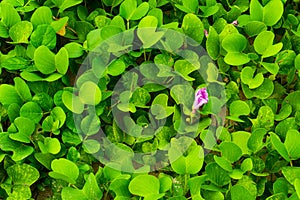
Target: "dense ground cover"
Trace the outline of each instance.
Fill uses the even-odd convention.
[[[164,199],[206,199],[210,200],[231,199],[235,200],[274,199],[300,199],[300,132],[300,97],[299,86],[300,54],[299,1],[274,0],[116,0],[3,0],[0,4],[0,144],[0,198],[13,200],[30,199],[88,199],[143,199],[147,200]]]

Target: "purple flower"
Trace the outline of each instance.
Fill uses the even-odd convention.
[[[235,25],[233,26],[238,26],[239,25],[238,20],[234,20],[231,24]]]
[[[193,113],[203,105],[208,103],[208,94],[206,88],[200,88],[202,89],[198,89],[195,94],[195,98],[193,106]]]
[[[204,33],[207,38],[208,36],[208,32],[205,28],[204,30]]]

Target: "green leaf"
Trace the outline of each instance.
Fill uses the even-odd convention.
[[[45,154],[41,153],[35,153],[34,155],[35,159],[39,162],[49,170],[51,169],[51,165],[52,159],[53,161],[55,159],[54,155],[48,154],[50,153]]]
[[[262,128],[258,128],[254,130],[251,135],[248,141],[247,145],[250,150],[255,153],[262,149],[264,146],[263,140],[265,135],[266,135],[267,131],[266,129]]]
[[[84,51],[82,45],[79,44],[74,42],[69,42],[71,43],[68,43],[64,46],[65,48],[68,52],[69,58],[77,58],[83,55],[84,53]]]
[[[32,96],[31,94],[28,86],[24,80],[18,77],[14,78],[15,85],[15,89],[24,102],[30,101],[32,100]]]
[[[20,73],[21,77],[27,81],[35,82],[36,81],[43,81],[52,82],[57,80],[61,78],[64,75],[62,75],[58,73],[54,73],[45,78],[40,76],[40,75],[34,73],[26,72],[28,71],[24,71]]]
[[[20,106],[18,104],[14,103],[12,104],[11,104],[8,106],[7,113],[10,121],[12,122],[18,117],[19,117]]]
[[[180,74],[185,80],[189,81],[193,81],[195,79],[191,77],[190,78],[189,74],[198,69],[199,69],[200,66],[196,66],[189,62],[190,61],[184,60],[178,60],[175,62],[174,69],[174,70]]]
[[[36,123],[39,123],[43,116],[43,112],[39,105],[37,103],[33,102],[27,102],[21,107],[20,112],[20,116],[23,117],[30,119]]]
[[[199,0],[183,0],[182,3],[184,5],[176,4],[175,5],[176,7],[182,11],[188,13],[197,13],[199,4],[198,1]]]
[[[209,34],[206,43],[206,48],[208,53],[212,59],[216,60],[218,58],[220,51],[220,45],[219,36],[216,30],[211,26],[209,29]]]
[[[33,14],[32,13],[31,19],[30,21],[32,22],[34,29],[39,25],[46,24],[50,25],[53,20],[52,19],[52,12],[50,8],[46,6],[42,6],[38,8],[37,8]]]
[[[84,109],[84,105],[81,101],[79,97],[74,95],[70,92],[68,91],[64,91],[62,95],[62,100],[65,106],[71,111],[77,114],[81,114],[82,113]]]
[[[136,20],[140,19],[144,16],[145,16],[149,9],[149,4],[146,2],[141,3],[138,7],[137,5],[137,1],[135,0],[125,0],[120,6],[120,16],[124,17],[127,21],[132,20]]]
[[[245,101],[237,100],[235,101],[233,101],[230,105],[230,113],[232,116],[236,116],[238,117],[242,115],[249,115],[250,113],[250,109],[248,105]]]
[[[61,192],[61,198],[64,200],[88,200],[84,195],[82,191],[78,189],[76,189],[69,187],[64,187]]]
[[[263,58],[269,57],[275,55],[282,49],[283,45],[284,44],[280,43],[273,45],[273,41],[275,36],[273,32],[269,31],[263,31],[255,38],[254,43],[254,48],[257,53],[261,54]]]
[[[145,105],[151,100],[151,97],[149,93],[146,89],[142,88],[137,88],[133,93],[131,97],[130,102],[134,104],[137,107],[143,107],[141,108],[147,107],[149,107]]]
[[[24,163],[22,164],[16,164],[11,166],[7,168],[7,174],[11,177],[14,184],[15,185],[19,185],[30,186],[37,181],[40,176],[38,170],[30,165]]]
[[[232,135],[232,142],[236,144],[242,151],[242,153],[243,155],[248,154],[250,154],[250,150],[247,145],[249,139],[251,135],[249,132],[243,131],[236,131],[238,132],[234,132],[230,135]]]
[[[248,42],[246,38],[241,34],[237,33],[233,33],[233,34],[228,35],[223,39],[222,43],[222,47],[228,52],[239,52],[243,51],[246,47]]]
[[[197,176],[193,177],[188,180],[188,186],[189,184],[190,192],[193,200],[194,199],[199,200],[203,200],[203,199],[200,192],[201,191],[201,187],[204,182],[206,181],[207,177],[207,175],[200,175],[202,176]],[[174,200],[180,200],[182,199],[180,198],[177,199],[175,196]],[[185,200],[185,197],[181,198],[184,200]]]
[[[288,104],[286,104],[282,106],[280,110],[279,114],[275,115],[275,118],[273,118],[277,121],[280,121],[285,119],[290,116],[290,115],[292,112],[292,106]]]
[[[242,151],[240,147],[232,142],[222,142],[219,146],[219,147],[221,151],[222,157],[224,157],[229,161],[232,163],[237,161],[238,160],[239,160],[242,155]]]
[[[283,4],[281,0],[272,0],[268,2],[263,9],[263,22],[268,26],[272,26],[276,24],[280,19],[283,14],[284,10]]]
[[[63,17],[51,22],[51,26],[55,32],[61,35],[64,35],[65,26],[67,26],[67,23],[69,19],[69,17],[65,16],[67,17]]]
[[[228,184],[231,180],[228,174],[228,172],[221,168],[217,163],[213,162],[211,162],[206,166],[205,171],[209,180],[213,183],[219,186],[224,186]]]
[[[17,127],[18,131],[17,133],[13,133],[9,135],[10,138],[16,141],[22,142],[25,143],[30,143],[31,141],[31,136],[32,134],[35,130],[35,125],[33,121],[27,118],[21,116],[21,117],[16,118],[14,121],[14,125]]]
[[[176,85],[172,87],[171,90],[170,94],[173,99],[175,100],[176,104],[182,104],[184,107],[184,112],[185,114],[189,114],[191,112],[194,99],[194,90],[191,86],[187,85]],[[183,95],[184,94],[186,95]]]
[[[294,117],[289,117],[291,118],[288,118],[278,123],[275,129],[275,133],[283,139],[286,137],[286,134],[289,129],[298,129],[298,124],[297,126],[296,121]]]
[[[256,21],[261,21],[263,18],[263,7],[258,0],[251,0],[250,5],[250,14],[251,20]]]
[[[113,76],[117,76],[121,74],[125,71],[126,67],[126,65],[123,60],[119,59],[114,60],[112,63],[110,63],[107,68],[107,73]]]
[[[251,67],[245,67],[241,72],[241,80],[243,83],[248,85],[250,89],[254,89],[257,88],[262,85],[264,81],[264,77],[262,73],[259,73],[254,76],[255,71],[256,70]]]
[[[29,67],[30,63],[31,62],[26,59],[22,57],[12,57],[10,58],[9,58],[5,60],[1,63],[1,67],[5,68],[9,70],[17,70],[24,69],[28,67]]]
[[[300,105],[298,99],[299,101],[300,95],[300,91],[294,91],[296,92],[292,92],[289,94],[288,95],[284,100],[283,103],[283,105],[288,104],[290,104],[292,107],[294,112],[299,111],[300,111]]]
[[[156,116],[154,117],[159,120],[159,119],[163,119],[166,118],[171,115],[174,111],[174,107],[168,106],[168,96],[164,94],[158,94],[153,101],[150,109],[152,114]]]
[[[135,10],[132,14],[132,17],[131,15],[130,20],[138,20],[145,16],[147,13],[149,9],[149,4],[146,2],[144,2],[140,4]]]
[[[261,62],[262,65],[266,70],[275,75],[278,73],[279,69],[279,67],[277,63],[271,63]]]
[[[255,36],[262,32],[267,30],[267,26],[262,22],[258,21],[251,21],[247,23],[244,27],[245,32],[251,37]]]
[[[119,11],[120,15],[121,16],[127,20],[131,20],[130,19],[132,15],[136,9],[137,5],[137,1],[135,0],[125,0],[120,6],[120,7]]]
[[[197,46],[202,43],[202,42],[204,35],[204,27],[202,21],[194,14],[189,13],[184,16],[182,24],[182,29],[185,34],[186,35],[190,38],[191,38],[196,42],[195,46]]]
[[[294,181],[294,185],[298,198],[300,197],[300,179],[298,178]]]
[[[253,163],[251,158],[247,158],[242,162],[241,169],[244,173],[248,171],[251,171],[253,168]]]
[[[289,162],[290,160],[287,150],[285,146],[281,141],[279,137],[274,133],[270,133],[270,136],[272,144],[277,151],[285,160]]]
[[[58,72],[63,75],[67,73],[68,68],[69,64],[69,61],[68,52],[65,47],[62,47],[59,51],[55,56],[55,67],[57,71]]]
[[[284,143],[284,145],[288,153],[291,160],[296,160],[300,158],[300,145],[299,147],[298,142],[300,139],[300,134],[297,130],[293,129],[289,129],[286,135],[286,137]]]
[[[107,6],[116,7],[117,6],[125,0],[103,0],[103,3]]]
[[[91,200],[92,199],[101,199],[103,194],[98,185],[98,183],[94,174],[92,173],[90,173],[87,178],[84,186],[82,190],[85,195],[86,195],[87,199]]]
[[[61,13],[65,10],[69,8],[77,5],[83,2],[83,0],[52,0],[53,3],[59,8],[59,12]]]
[[[61,128],[65,122],[66,118],[66,115],[64,111],[61,107],[56,107],[52,109],[51,112],[50,116],[52,116],[54,120],[59,122],[59,128]]]
[[[44,139],[44,142],[39,141],[38,144],[41,151],[41,152],[45,154],[45,153],[58,154],[60,152],[61,148],[61,146],[59,140],[56,138],[52,138],[48,137]]]
[[[42,73],[47,75],[52,73],[56,71],[55,60],[55,54],[48,49],[48,47],[41,45],[43,46],[39,46],[35,51],[34,56],[34,62],[37,69]]]
[[[60,179],[72,184],[75,184],[77,179],[79,175],[79,170],[76,164],[64,158],[60,158],[52,161],[51,166],[51,167],[53,171],[49,172],[49,176],[56,179]]]
[[[15,141],[9,138],[9,133],[3,133],[0,135],[0,139],[1,141],[0,146],[1,150],[6,151],[12,151],[13,153],[13,155],[11,157],[14,162],[15,160],[15,162],[24,160],[25,158],[32,154],[34,150],[33,147],[25,145],[23,142],[23,144],[20,142]]]
[[[145,197],[149,196],[153,194],[159,194],[160,183],[158,179],[154,176],[150,175],[139,175],[134,178],[131,181],[128,187],[130,192],[135,195]]]
[[[234,65],[242,65],[247,63],[251,60],[250,59],[246,54],[238,52],[231,52],[227,53],[224,59],[224,60],[227,64]]]
[[[22,100],[17,92],[17,91],[14,86],[6,84],[1,84],[0,87],[0,100],[1,104],[9,106],[8,105],[15,103],[20,105],[22,104]]]
[[[242,89],[246,97],[249,98],[256,97],[261,99],[265,99],[269,97],[273,94],[274,89],[274,85],[272,81],[269,79],[265,78],[263,84],[257,88],[250,90],[248,86],[244,84],[242,84]]]
[[[156,32],[157,24],[158,26],[158,21],[156,17],[152,16],[147,16],[143,18],[142,19],[139,23],[137,33],[138,36],[143,43],[143,47],[145,48],[149,48],[155,44],[163,37],[164,33],[162,32]]]
[[[21,22],[21,18],[17,11],[11,4],[2,2],[0,5],[1,11],[2,22],[6,25],[6,27],[10,28],[16,24],[20,22]]]
[[[100,128],[100,122],[99,117],[95,116],[97,115],[89,114],[91,115],[87,115],[86,117],[82,119],[81,124],[81,129],[85,135],[90,136],[95,134],[98,133],[98,132]]]
[[[30,41],[33,46],[37,48],[42,45],[47,47],[50,49],[54,49],[56,45],[56,33],[54,29],[49,25],[47,24],[43,24],[38,26],[37,27],[32,34],[30,38]]]
[[[84,146],[82,146],[85,152],[91,154],[97,153],[100,149],[100,144],[97,140],[89,139],[82,142],[84,143],[82,145]]]
[[[229,162],[226,158],[222,157],[217,157],[219,156],[214,155],[214,159],[217,164],[225,170],[229,172],[232,172],[233,168],[232,170],[231,162]]]
[[[198,173],[201,169],[203,164],[204,158],[204,152],[201,146],[197,145],[195,141],[194,141],[190,138],[186,137],[182,137],[178,139],[173,138],[171,141],[171,147],[168,152],[169,159],[173,170],[177,173],[180,174],[194,174]]]
[[[300,54],[298,54],[295,59],[294,61],[295,67],[297,70],[300,70]]]
[[[288,167],[283,167],[282,169],[282,173],[288,182],[293,185],[296,179],[300,179],[300,167],[294,167],[286,166]]]
[[[268,130],[272,128],[274,124],[274,114],[272,110],[269,106],[263,106],[259,108],[258,114],[256,119],[251,120],[253,125],[253,130],[257,128],[264,128]]]
[[[241,185],[236,185],[232,187],[230,191],[231,195],[231,199],[233,200],[237,200],[244,199],[254,200],[256,199],[255,196],[252,195],[246,188]]]
[[[270,1],[263,7],[258,0],[251,0],[250,5],[250,17],[252,21],[260,21],[264,22],[267,26],[272,26],[276,24],[280,19],[282,15],[284,10],[282,1],[280,0],[272,0]]]
[[[3,38],[8,38],[9,36],[8,28],[6,26],[1,20],[0,22],[0,37]]]
[[[94,82],[88,81],[84,83],[83,83],[80,88],[79,93],[79,97],[81,101],[85,104],[91,105],[95,105],[99,104],[102,98],[102,93],[98,86]]]
[[[12,26],[9,30],[9,35],[15,44],[16,43],[28,43],[28,39],[31,34],[33,30],[33,27],[31,23],[27,21],[21,21]]]

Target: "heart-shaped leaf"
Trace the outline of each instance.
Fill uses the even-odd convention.
[[[120,6],[120,15],[126,19],[127,21],[130,20],[137,20],[142,18],[148,12],[149,8],[149,4],[146,2],[141,3],[138,7],[137,5],[137,1],[135,0],[125,0]]]
[[[17,133],[13,133],[9,135],[10,138],[16,141],[27,143],[30,143],[31,139],[31,136],[35,130],[35,123],[31,120],[27,118],[23,117],[19,117],[14,120],[14,125],[17,127],[18,131]]]
[[[82,113],[84,109],[84,105],[81,101],[79,97],[74,95],[70,92],[68,91],[64,91],[62,95],[62,100],[65,106],[71,111],[77,114],[78,114]]]
[[[155,44],[163,37],[164,33],[162,32],[156,32],[157,24],[158,26],[158,21],[156,17],[152,16],[145,16],[140,22],[138,26],[137,34],[143,43],[143,47],[145,48],[149,48]]]
[[[261,54],[263,58],[269,57],[274,55],[276,54],[282,49],[283,45],[282,43],[278,43],[274,45],[273,46],[273,41],[275,36],[273,32],[269,31],[263,31],[255,38],[254,43],[254,48],[257,53]]]
[[[222,47],[228,52],[239,52],[243,51],[246,47],[248,42],[246,38],[242,35],[238,33],[234,33],[229,35],[228,35],[223,39],[222,43]]]
[[[184,79],[188,81],[191,81],[196,80],[188,75],[199,68],[201,66],[196,66],[189,62],[190,61],[184,60],[179,60],[177,61],[176,61],[174,66],[174,70],[180,74]]]
[[[186,137],[182,137],[178,139],[172,139],[171,142],[171,147],[168,152],[169,159],[171,163],[172,168],[176,173],[181,174],[195,174],[201,170],[203,164],[204,158],[204,152],[201,146],[197,145],[195,141],[194,141],[190,138]]]
[[[56,179],[60,179],[72,184],[75,184],[77,179],[79,175],[79,170],[76,164],[64,158],[59,158],[61,159],[56,159],[52,161],[51,166],[51,167],[53,171],[49,172],[49,176]]]
[[[35,50],[34,57],[34,62],[37,69],[42,73],[47,75],[52,73],[56,71],[55,62],[55,54],[49,50],[49,48],[43,45],[41,46],[40,46]]]
[[[151,107],[151,113],[156,116],[154,117],[157,119],[162,119],[166,118],[171,115],[174,111],[174,107],[168,106],[168,96],[164,94],[159,94],[153,101]]]
[[[52,138],[48,137],[44,139],[44,142],[39,141],[38,144],[41,151],[41,152],[45,154],[46,153],[56,154],[60,152],[61,148],[61,146],[59,140],[56,138]]]
[[[20,112],[20,116],[23,117],[30,119],[36,123],[39,123],[43,116],[43,112],[39,105],[37,103],[33,102],[27,102],[21,107]]]
[[[14,86],[6,84],[1,84],[0,87],[0,100],[1,104],[9,106],[11,104],[15,103],[21,105],[22,101],[22,100],[16,90]]]
[[[243,83],[248,85],[250,89],[254,89],[257,88],[263,84],[264,80],[263,74],[261,73],[259,73],[254,76],[255,71],[256,70],[250,67],[244,67],[241,73],[241,80]]]
[[[32,13],[31,19],[30,21],[32,22],[34,29],[39,25],[44,24],[51,24],[52,20],[53,22],[52,16],[52,12],[50,8],[46,6],[42,6],[38,8],[37,8],[33,14]]]
[[[85,104],[91,105],[95,105],[99,104],[102,98],[102,93],[98,85],[91,81],[86,81],[88,82],[83,83],[80,88],[79,93],[79,97],[81,101]]]

